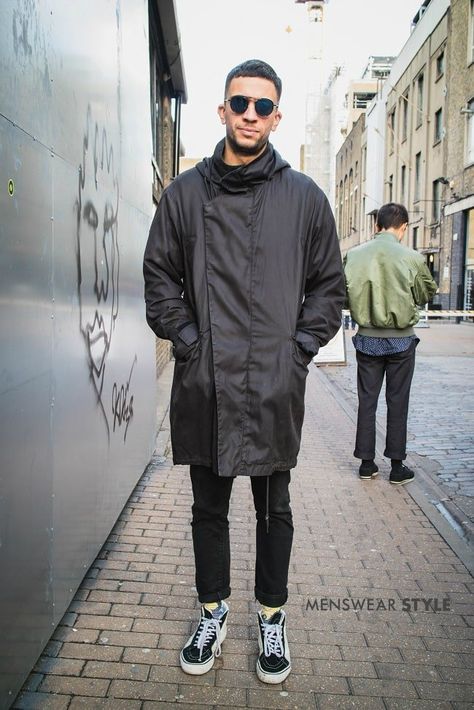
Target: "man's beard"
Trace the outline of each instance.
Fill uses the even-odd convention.
[[[257,141],[255,145],[251,146],[244,146],[237,142],[233,135],[229,131],[226,136],[228,142],[230,147],[235,155],[250,156],[254,156],[258,155],[267,144],[267,138]]]

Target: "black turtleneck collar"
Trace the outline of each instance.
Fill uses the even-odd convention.
[[[217,145],[212,158],[206,158],[196,166],[205,179],[213,196],[221,191],[238,193],[247,191],[254,186],[272,178],[275,173],[289,166],[274,149],[269,142],[264,151],[254,160],[246,164],[231,167],[224,162],[222,157],[226,139],[222,139]]]
[[[213,167],[216,173],[222,178],[234,171],[240,171],[251,163],[255,163],[261,159],[270,149],[269,143],[267,143],[263,152],[256,158],[248,163],[235,165],[230,165],[224,162],[223,156],[225,145],[225,140],[221,140],[217,145],[213,155]]]

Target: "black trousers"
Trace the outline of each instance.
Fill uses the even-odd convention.
[[[194,501],[192,508],[192,533],[196,572],[196,586],[200,603],[219,601],[230,595],[230,552],[228,514],[229,502],[234,478],[217,476],[209,467],[192,465],[190,471]],[[281,606],[286,602],[288,595],[287,585],[289,564],[293,535],[293,527],[289,493],[290,471],[275,471],[271,476],[251,477],[251,484],[256,514],[255,596],[260,603],[267,606]],[[265,519],[267,508],[269,519]]]
[[[370,356],[357,351],[357,382],[359,403],[356,440],[354,456],[361,459],[373,459],[375,455],[376,429],[376,414],[378,399],[385,374],[386,380],[387,422],[386,431],[386,444],[384,455],[389,458],[402,460],[406,458],[407,422],[410,389],[415,365],[415,350],[419,340],[415,339],[406,351],[391,355],[381,356]]]

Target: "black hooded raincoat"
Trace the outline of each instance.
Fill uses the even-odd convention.
[[[249,164],[231,169],[222,162],[223,140],[217,145],[214,156],[178,176],[163,194],[151,226],[144,262],[147,322],[158,337],[172,340],[176,359],[170,406],[171,433],[174,463],[208,465],[221,476],[262,475],[295,467],[299,449],[304,411],[305,382],[311,357],[334,336],[341,324],[341,310],[345,292],[340,253],[333,216],[326,197],[310,178],[290,168],[270,144],[261,156]]]

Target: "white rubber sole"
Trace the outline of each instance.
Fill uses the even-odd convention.
[[[377,471],[369,475],[359,475],[360,480],[370,480],[373,478],[374,478],[379,475],[379,471]]]
[[[291,671],[291,665],[285,670],[278,674],[270,674],[263,671],[260,666],[257,660],[256,669],[257,677],[263,682],[269,684],[278,684],[283,682],[287,678]]]
[[[183,671],[188,674],[193,675],[202,675],[210,671],[214,664],[215,658],[215,654],[206,662],[202,664],[190,664],[184,659],[181,650],[180,657],[180,664]],[[227,630],[227,618],[222,627],[220,638],[220,643],[222,644],[226,638]]]

